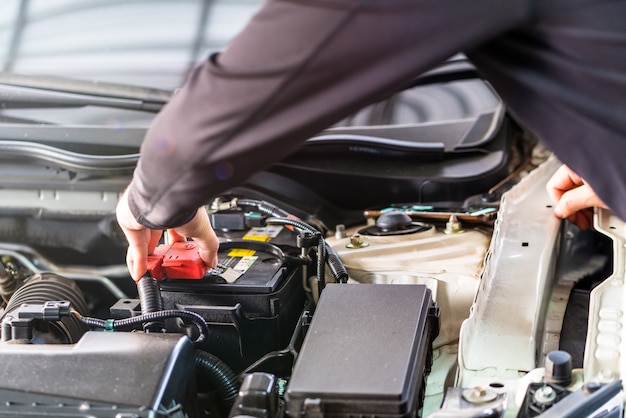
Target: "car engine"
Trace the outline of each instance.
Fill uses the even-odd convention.
[[[136,283],[131,280],[124,262],[127,244],[114,218],[115,205],[133,170],[145,128],[47,124],[47,107],[101,107],[102,96],[121,90],[81,83],[48,81],[43,113],[36,114],[31,103],[44,100],[34,89],[33,79],[5,75],[0,81],[10,92],[0,134],[0,296],[2,300],[0,346],[0,416],[109,417],[261,417],[265,418],[414,417],[617,417],[623,415],[623,355],[624,224],[607,210],[595,210],[595,230],[583,231],[554,217],[544,184],[560,164],[515,122],[491,89],[459,61],[449,75],[441,68],[435,84],[426,76],[410,88],[311,138],[300,150],[211,201],[205,208],[220,239],[219,264],[207,270],[193,242],[165,236],[150,259],[148,272]],[[156,111],[168,98],[165,92],[125,89],[124,93]]]
[[[2,414],[16,416],[252,416],[275,417],[376,415],[393,416],[500,416],[513,410],[520,416],[537,416],[574,397],[590,367],[602,375],[607,373],[599,355],[582,369],[571,365],[582,361],[580,353],[569,354],[561,348],[583,343],[567,341],[553,323],[567,324],[568,298],[560,287],[576,288],[576,280],[601,277],[611,267],[608,239],[565,228],[555,221],[547,233],[545,226],[550,214],[543,191],[545,176],[558,165],[550,159],[506,193],[498,210],[482,208],[478,213],[443,214],[413,205],[397,205],[364,213],[366,223],[352,226],[338,225],[327,233],[267,201],[231,196],[220,197],[208,209],[221,241],[218,267],[211,269],[200,267],[193,242],[163,242],[151,258],[149,273],[137,283],[136,294],[128,277],[112,267],[57,267],[29,245],[2,244],[0,282],[3,301],[1,355],[5,378],[0,384]],[[620,409],[621,386],[609,377],[591,393]],[[617,308],[599,308],[598,344],[604,341],[606,316]],[[541,400],[509,407],[529,389]],[[546,383],[544,360],[552,365],[555,380]],[[533,211],[520,229],[518,211]],[[601,212],[600,224],[617,222]],[[589,402],[590,393],[575,404]],[[93,224],[101,228],[106,216]],[[542,292],[524,290],[544,286]],[[520,250],[542,253],[521,255]],[[584,252],[586,261],[575,261]]]

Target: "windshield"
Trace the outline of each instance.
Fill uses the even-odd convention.
[[[2,70],[28,74],[60,75],[64,77],[173,89],[180,85],[190,67],[221,47],[238,32],[260,5],[261,0],[135,1],[104,1],[60,0],[52,2],[43,0],[3,0],[0,18],[0,64]]]
[[[65,0],[52,2],[39,0],[3,0],[0,18],[0,67],[3,72],[24,75],[53,76],[86,81],[86,91],[103,91],[107,96],[106,83],[112,83],[161,89],[170,92],[182,84],[189,69],[212,53],[219,50],[238,32],[260,5],[260,0],[133,1],[127,2]],[[146,126],[152,118],[152,114],[130,109],[123,110],[92,106],[85,107],[65,106],[57,104],[41,109],[41,101],[35,97],[28,106],[3,105],[2,117],[4,122],[19,122],[25,119],[41,123],[107,125],[122,127]],[[3,92],[4,98],[14,96],[13,89]],[[31,105],[36,100],[39,106]]]

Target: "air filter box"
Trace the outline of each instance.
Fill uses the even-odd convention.
[[[432,341],[437,334],[438,312],[431,299],[431,291],[424,285],[364,285],[329,284],[324,290],[298,357],[285,395],[289,417],[310,417],[314,416],[335,417],[364,416],[405,417],[416,416],[423,400],[424,380],[432,362]]]

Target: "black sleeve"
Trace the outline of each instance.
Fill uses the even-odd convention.
[[[528,130],[532,132],[565,163],[589,183],[597,194],[621,219],[626,220],[626,0],[555,0],[538,2],[533,22],[520,29],[491,40],[467,54],[506,102],[508,109]]]
[[[240,183],[253,173],[283,158],[307,138],[365,106],[395,92],[421,73],[459,51],[474,46],[527,21],[530,13],[526,0],[270,0],[222,53],[212,56],[192,73],[185,84],[155,119],[143,143],[140,161],[129,190],[129,200],[132,211],[140,223],[153,228],[173,227],[186,222],[200,206],[216,195]]]

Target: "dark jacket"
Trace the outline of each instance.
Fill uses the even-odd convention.
[[[202,203],[245,180],[249,175],[285,157],[306,139],[367,105],[382,99],[406,85],[418,75],[458,52],[463,50],[498,92],[517,121],[543,141],[558,157],[589,182],[598,194],[622,219],[626,219],[626,101],[626,0],[351,0],[270,0],[222,53],[214,55],[196,69],[155,120],[143,143],[140,161],[128,194],[131,209],[140,223],[153,228],[166,228],[186,223]]]

